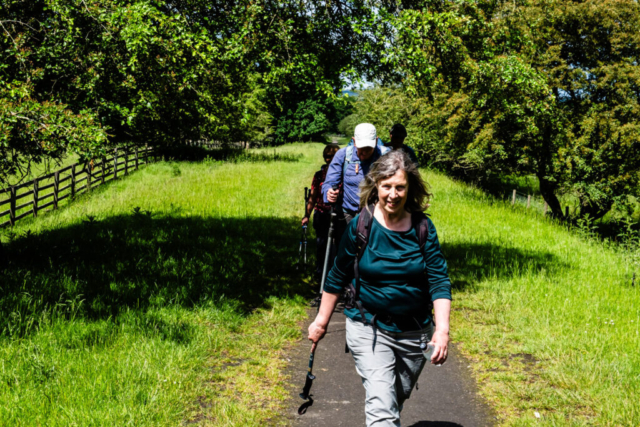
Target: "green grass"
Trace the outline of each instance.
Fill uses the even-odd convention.
[[[546,425],[640,425],[640,352],[640,292],[637,287],[631,287],[632,265],[624,254],[606,242],[583,239],[580,235],[525,209],[513,208],[464,185],[437,174],[428,173],[435,195],[432,212],[449,265],[455,289],[452,337],[464,353],[469,356],[482,393],[494,407],[504,425],[533,425],[542,422]],[[542,415],[540,420],[535,418],[535,411]]]
[[[212,160],[195,163],[168,162],[155,164],[86,195],[61,210],[21,223],[2,234],[12,261],[2,278],[0,307],[0,425],[176,425],[191,421],[215,425],[261,425],[278,417],[286,394],[282,369],[286,344],[299,337],[298,321],[305,316],[305,301],[298,295],[309,295],[309,275],[295,270],[303,191],[321,162],[320,145],[303,145],[265,150],[256,150],[226,162]]]
[[[23,176],[22,174],[17,174],[8,178],[7,182],[7,186],[16,185],[33,180],[34,178],[42,176],[78,162],[78,156],[74,154],[66,156],[59,161],[44,161],[40,163],[33,163],[29,169],[29,172]],[[42,185],[49,183],[49,181],[45,181]]]
[[[20,224],[2,236],[13,259],[0,287],[0,425],[178,425],[189,421],[209,425],[258,425],[283,423],[285,346],[300,337],[297,322],[305,316],[303,296],[309,293],[309,276],[292,268],[296,260],[302,192],[321,163],[319,144],[300,144],[258,151],[227,161],[157,163],[79,199],[63,209]],[[625,253],[608,243],[582,237],[532,211],[511,206],[437,173],[425,172],[435,195],[430,209],[446,255],[454,285],[453,340],[469,360],[482,395],[493,405],[501,425],[640,425],[640,324],[640,291],[630,283],[635,265]]]
[[[496,176],[484,184],[485,188],[500,199],[511,200],[513,189],[517,190],[520,196],[516,203],[526,204],[526,195],[532,195],[531,205],[541,213],[545,202],[540,192],[538,178],[534,175],[522,176],[508,175],[506,176]],[[599,234],[604,237],[613,237],[618,235],[625,227],[627,220],[637,224],[640,220],[640,202],[630,195],[628,199],[628,206],[614,205],[611,210],[596,222]],[[580,201],[577,195],[569,192],[558,194],[558,199],[564,212],[567,207],[570,216],[574,217],[580,213]]]

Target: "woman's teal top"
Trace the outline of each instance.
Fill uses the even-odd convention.
[[[374,218],[367,246],[359,263],[360,281],[360,299],[366,311],[365,316],[369,322],[374,314],[378,314],[376,323],[378,327],[390,332],[400,332],[411,331],[428,326],[432,319],[430,303],[439,298],[451,299],[451,285],[448,275],[446,262],[442,254],[435,227],[430,219],[428,238],[421,255],[418,237],[414,229],[402,232],[388,230]],[[330,293],[340,293],[351,279],[355,287],[354,270],[354,260],[357,255],[356,228],[359,216],[356,216],[349,224],[342,238],[337,256],[333,266],[326,279],[324,290]],[[361,314],[357,308],[345,309],[345,315],[356,321],[362,321]]]

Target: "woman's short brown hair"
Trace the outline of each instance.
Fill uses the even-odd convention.
[[[378,194],[377,185],[380,181],[391,177],[399,170],[404,170],[407,176],[408,184],[408,194],[405,206],[405,210],[411,213],[420,211],[424,211],[428,208],[431,195],[428,184],[423,180],[417,167],[403,150],[399,149],[390,152],[380,157],[372,166],[369,172],[360,184],[360,207],[364,208],[378,201]]]
[[[325,158],[330,155],[335,155],[335,154],[339,149],[339,147],[337,145],[333,144],[328,144],[330,145],[326,145],[323,150],[323,158]]]

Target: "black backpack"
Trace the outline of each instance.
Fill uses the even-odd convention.
[[[355,285],[350,281],[346,290],[345,303],[346,308],[352,308],[357,307],[360,312],[363,322],[368,323],[364,314],[365,310],[359,297],[360,292],[359,262],[362,257],[367,246],[373,221],[374,203],[361,211],[357,221],[356,232],[357,255],[354,261],[354,271]],[[428,239],[429,231],[429,227],[427,217],[423,212],[414,212],[412,215],[412,226],[418,236],[421,254]],[[426,271],[425,273],[425,281],[426,279]],[[376,315],[374,313],[374,320]]]

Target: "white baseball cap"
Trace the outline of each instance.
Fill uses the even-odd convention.
[[[376,129],[374,125],[369,123],[361,123],[356,126],[354,132],[355,146],[358,148],[371,147],[375,148],[377,144],[377,134]]]

